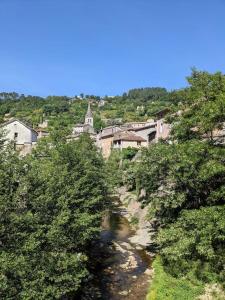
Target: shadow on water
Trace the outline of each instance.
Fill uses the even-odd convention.
[[[101,240],[106,243],[107,243],[114,241],[118,241],[116,240],[127,242],[129,237],[131,237],[134,232],[131,228],[127,219],[122,216],[121,211],[117,208],[112,211],[113,212],[107,211],[103,219],[102,225]]]

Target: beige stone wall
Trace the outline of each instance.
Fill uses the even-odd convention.
[[[110,156],[112,144],[113,142],[113,137],[107,137],[109,138],[100,139],[98,143],[101,149],[103,157],[106,158],[108,158]]]
[[[137,141],[122,141],[121,146],[122,148],[126,148],[131,147],[136,148],[147,147],[147,142],[141,142],[141,146],[140,144],[139,146]]]
[[[169,137],[170,131],[170,125],[166,123],[165,124],[163,119],[161,119],[157,121],[156,132],[156,141],[157,143],[159,139],[167,139]]]
[[[31,154],[32,150],[32,149],[36,147],[36,143],[32,143],[32,144],[27,143],[27,144],[20,145],[16,145],[16,150],[20,151],[19,152],[20,157],[21,156],[25,156],[29,154]]]
[[[148,145],[148,143],[146,142],[141,142],[140,146],[137,141],[121,141],[121,142],[120,146],[119,144],[114,144],[113,148],[116,149],[124,149],[129,147],[134,148],[138,148],[138,149],[142,147],[147,147]]]

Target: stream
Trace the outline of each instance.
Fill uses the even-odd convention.
[[[101,240],[102,247],[107,247],[108,255],[102,258],[102,267],[100,279],[100,282],[102,294],[102,299],[107,300],[138,300],[144,300],[146,297],[152,270],[150,269],[151,259],[145,250],[141,249],[139,250],[137,246],[132,244],[128,239],[135,234],[126,218],[123,216],[124,208],[117,207],[111,212],[106,212],[102,225]]]

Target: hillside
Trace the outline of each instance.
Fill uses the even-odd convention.
[[[177,105],[181,100],[183,96],[181,91],[175,91],[169,92],[163,88],[145,88],[143,89],[134,89],[129,91],[121,96],[109,97],[105,96],[100,103],[100,96],[85,96],[72,98],[65,96],[49,96],[45,98],[36,96],[26,95],[20,95],[14,92],[10,93],[0,92],[0,123],[2,123],[10,118],[14,117],[26,121],[36,127],[45,119],[49,119],[49,126],[50,130],[60,128],[69,128],[74,124],[83,122],[87,106],[88,101],[91,101],[95,120],[94,125],[96,130],[109,125],[133,121],[145,121],[152,118],[156,112],[164,108],[170,108],[172,111],[177,109]]]

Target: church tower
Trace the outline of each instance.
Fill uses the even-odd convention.
[[[87,112],[85,116],[85,123],[87,126],[87,124],[93,127],[93,114],[91,110],[90,101],[88,104],[88,108]]]

